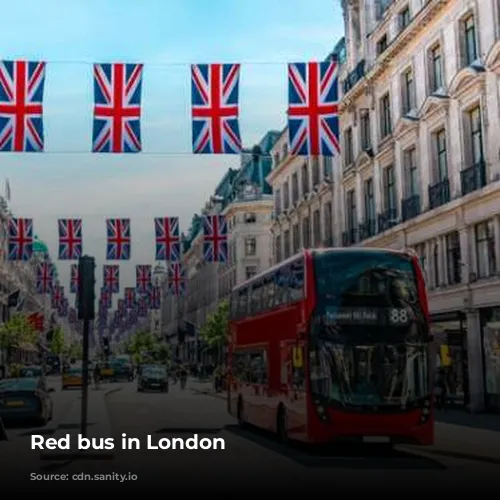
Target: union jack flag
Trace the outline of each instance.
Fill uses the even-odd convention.
[[[208,215],[203,217],[203,231],[204,235],[203,246],[203,254],[205,262],[227,262],[228,246],[228,230],[227,223],[224,216],[218,215]]]
[[[52,308],[56,310],[60,308],[61,303],[64,297],[64,287],[56,284],[57,285],[53,287],[53,290],[51,296]]]
[[[242,147],[239,126],[239,80],[240,64],[200,64],[191,66],[192,77],[192,132],[193,152],[200,154],[240,154]]]
[[[59,241],[59,260],[76,260],[80,258],[82,254],[82,219],[58,219]]]
[[[147,317],[148,307],[147,299],[145,298],[141,298],[138,300],[138,304],[137,313],[138,317]]]
[[[320,155],[327,156],[334,156],[340,153],[339,134],[338,89],[338,65],[336,60],[325,62],[294,63],[288,65],[288,122],[290,150],[293,155],[314,156]]]
[[[58,315],[61,317],[67,317],[69,312],[69,303],[68,299],[64,298],[60,301],[60,303],[58,309]]]
[[[186,275],[185,270],[183,265],[179,263],[173,263],[169,266],[168,273],[168,287],[169,293],[177,296],[181,295],[185,295],[186,289]]]
[[[79,275],[79,265],[77,264],[72,264],[70,268],[70,293],[78,293]]]
[[[152,265],[136,265],[136,291],[145,293],[149,291],[152,284]]]
[[[0,151],[17,152],[42,152],[44,148],[43,115],[43,101],[45,70],[45,62],[11,61],[1,61],[0,66]]]
[[[119,265],[103,265],[103,282],[108,292],[113,293],[119,293]]]
[[[112,295],[104,285],[102,288],[101,286],[100,300],[100,304],[107,308],[111,308],[112,304]]]
[[[136,303],[136,293],[135,288],[131,287],[126,287],[124,293],[124,295],[125,305],[127,309],[131,309],[135,307]]]
[[[179,223],[178,217],[163,217],[161,218],[155,218],[156,255],[156,260],[177,261],[180,259],[180,246]]]
[[[149,297],[149,308],[153,310],[159,310],[161,307],[161,288],[158,286],[154,286],[151,290]]]
[[[8,224],[8,260],[17,260],[26,261],[31,258],[33,251],[33,220],[30,218],[10,218]]]
[[[131,242],[130,219],[107,219],[106,223],[107,231],[107,260],[129,260],[131,253]]]
[[[51,293],[55,278],[55,269],[53,264],[49,262],[45,261],[38,264],[37,266],[36,285],[36,289],[37,293],[44,294]]]
[[[124,299],[119,299],[117,302],[117,310],[123,315],[126,311],[126,309]]]
[[[93,141],[93,152],[114,153],[136,153],[141,151],[141,141],[140,120],[141,110],[142,64],[131,64],[116,63],[112,64],[94,64],[94,97],[95,101],[94,112]]]

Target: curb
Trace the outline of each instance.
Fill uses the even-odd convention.
[[[407,447],[399,447],[409,451],[416,452],[423,455],[428,454],[442,456],[486,463],[496,464],[500,464],[500,457],[491,456],[472,453],[455,451],[449,450],[450,449],[437,448],[417,450]]]

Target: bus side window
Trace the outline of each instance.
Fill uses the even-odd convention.
[[[265,312],[268,308],[270,284],[269,279],[265,277],[262,284],[261,305],[261,309],[260,307],[261,312]]]
[[[289,277],[290,299],[291,302],[302,300],[304,296],[304,263],[303,258],[291,263],[291,267]]]
[[[247,315],[248,313],[248,287],[247,289],[246,287],[239,290],[238,291],[238,315],[239,317],[243,317]]]
[[[266,353],[263,349],[262,351],[255,351],[251,353],[250,358],[250,383],[257,384],[267,384],[267,358]]]
[[[262,282],[256,282],[252,284],[251,293],[252,296],[251,301],[251,314],[257,314],[260,312],[261,304],[262,286]]]
[[[266,279],[268,279],[267,290],[267,299],[265,305],[267,309],[272,309],[275,305],[275,283],[272,276],[270,276]]]
[[[230,305],[231,315],[231,319],[236,319],[238,316],[238,292],[236,292],[231,294],[231,301]]]

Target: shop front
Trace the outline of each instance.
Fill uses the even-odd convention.
[[[485,394],[485,406],[488,411],[500,412],[500,307],[480,309],[480,317],[483,353],[484,378],[485,384],[484,390]]]
[[[431,332],[434,337],[435,352],[436,360],[436,371],[444,374],[447,388],[447,401],[448,405],[460,408],[465,408],[469,403],[469,378],[468,363],[467,340],[467,323],[465,313],[461,311],[454,311],[445,313],[435,314],[431,316]]]

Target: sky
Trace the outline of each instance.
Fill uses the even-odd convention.
[[[193,214],[199,212],[228,168],[237,166],[240,158],[230,155],[191,155],[190,88],[190,63],[241,62],[240,85],[240,127],[244,147],[252,147],[269,130],[281,130],[286,124],[286,63],[324,59],[344,33],[340,0],[58,0],[25,0],[9,3],[9,22],[3,25],[0,45],[1,59],[43,60],[47,62],[44,98],[45,152],[40,154],[6,154],[0,156],[0,186],[9,178],[11,194],[11,209],[17,217],[33,217],[35,232],[49,247],[54,260],[57,256],[57,218],[82,217],[84,252],[96,258],[98,286],[101,280],[106,248],[105,219],[109,217],[131,218],[132,252],[131,261],[109,262],[120,264],[121,288],[135,285],[135,264],[154,264],[154,217],[179,216],[182,232],[187,230]],[[92,67],[93,62],[144,62],[141,118],[142,154],[91,154],[93,92]],[[69,261],[57,261],[61,282],[69,292]]]

